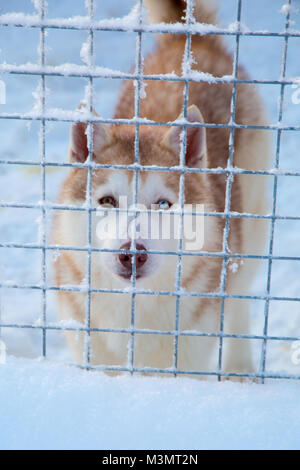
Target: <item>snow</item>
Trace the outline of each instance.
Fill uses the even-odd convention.
[[[57,66],[47,66],[41,67],[40,65],[29,63],[17,65],[2,63],[0,66],[0,72],[14,73],[37,74],[44,73],[47,75],[53,75],[69,77],[87,77],[92,73],[93,78],[127,78],[136,75],[120,71],[111,69],[106,67],[94,66],[91,68],[85,65],[80,65],[67,63]],[[185,67],[183,73],[180,77],[174,73],[170,74],[154,74],[150,76],[166,80],[188,79],[196,82],[205,81],[209,83],[226,82],[230,82],[234,79],[232,75],[227,75],[220,77],[215,77],[211,74],[195,70],[191,70],[190,67]],[[89,46],[87,42],[83,42],[80,54],[81,60],[87,65],[89,58],[88,50]],[[300,80],[296,78],[292,80],[297,84]],[[144,82],[140,82],[143,87],[148,86]]]
[[[185,379],[166,379],[122,376],[111,378],[99,372],[87,372],[78,369],[40,360],[10,359],[7,366],[0,366],[0,402],[6,406],[0,406],[0,449],[7,449],[207,449],[299,449],[300,421],[299,385],[293,382],[284,382],[262,386],[255,384],[251,385],[226,382],[221,384]]]
[[[239,268],[239,264],[236,262],[231,262],[231,264],[229,264],[229,268],[233,274],[236,274],[238,272]]]
[[[251,31],[247,26],[242,23],[238,21],[235,21],[228,26],[228,30],[231,32],[238,32],[247,33]]]
[[[222,81],[226,82],[227,81],[232,81],[233,77],[234,76],[214,77],[212,74],[199,71],[195,70],[185,70],[184,73],[184,77],[191,80],[198,82],[203,81],[210,83],[214,83]]]
[[[88,41],[82,44],[82,47],[80,52],[80,56],[83,62],[87,65],[89,64],[90,58],[90,45]]]
[[[38,328],[26,329],[2,328],[1,335],[7,346],[9,358],[6,366],[0,366],[1,385],[0,392],[0,447],[64,447],[156,447],[245,447],[268,448],[299,447],[299,406],[296,400],[300,384],[286,382],[268,383],[264,386],[205,383],[184,379],[109,378],[99,373],[88,373],[62,365],[72,360],[62,335],[55,327],[81,329],[78,323],[61,324],[57,316],[55,293],[47,292],[47,321],[54,330],[47,333],[47,352],[50,362],[37,362],[42,350],[42,334]],[[50,119],[83,120],[91,116],[86,111],[75,109],[86,95],[87,53],[87,30],[91,23],[81,0],[49,3],[46,23],[50,26],[66,26],[68,30],[48,29],[45,72],[50,74],[46,78],[46,117]],[[36,249],[4,248],[7,243],[35,245],[38,239],[39,218],[41,214],[40,169],[29,165],[0,165],[0,202],[35,205],[33,209],[0,207],[0,279],[6,286],[20,284],[41,285],[41,251]],[[136,34],[118,32],[127,27],[131,32],[139,25],[139,15],[130,13],[133,0],[110,0],[97,8],[93,25],[99,28],[113,28],[114,32],[96,31],[95,36],[95,59],[93,67],[95,94],[95,108],[103,119],[111,119],[119,93],[122,78],[128,76],[135,59]],[[0,77],[6,84],[6,104],[0,105],[0,112],[8,116],[39,117],[41,110],[38,94],[39,77],[30,74],[42,71],[38,59],[39,29],[3,27],[0,31]],[[282,175],[287,171],[292,175],[300,170],[299,156],[300,133],[283,131],[280,158],[280,168],[272,170],[278,178],[277,215],[300,216],[299,177]],[[0,161],[39,162],[39,122],[1,119],[0,138]],[[284,38],[242,37],[240,43],[240,61],[255,79],[278,80]],[[39,325],[42,294],[40,290],[15,289],[3,287],[0,291],[1,320],[7,324]],[[280,13],[283,0],[253,0],[242,4],[242,33],[250,30],[283,32],[286,20]],[[300,337],[300,302],[270,302],[269,334],[274,336]],[[278,261],[272,263],[271,296],[292,298],[299,297],[300,261]],[[292,342],[274,341],[267,344],[267,371],[273,373],[300,374],[300,365],[296,360]],[[46,122],[46,159],[50,162],[66,162],[69,132],[69,122]],[[299,220],[281,220],[275,224],[274,256],[299,256]],[[0,24],[22,24],[39,26],[41,22],[32,4],[23,0],[12,0],[0,4]],[[47,234],[50,233],[52,212],[47,207],[56,202],[58,191],[67,169],[46,167],[46,182]],[[282,127],[300,125],[298,90],[292,86],[286,86]],[[291,38],[288,50],[287,78],[298,87],[300,74],[298,57],[300,38]],[[261,85],[260,91],[266,103],[271,123],[278,122],[277,100],[281,88],[274,85]],[[221,2],[220,27],[216,31],[236,29],[236,0]],[[256,300],[253,304],[251,333],[259,336],[263,334],[265,302]],[[252,293],[258,296],[265,295],[268,263],[264,261]],[[171,30],[181,32],[185,25],[147,25],[147,31]],[[214,76],[187,69],[190,79],[214,81]],[[143,35],[143,57],[153,48],[153,35]],[[51,284],[51,261],[59,252],[52,251],[47,254],[47,282]],[[253,352],[258,366],[262,341],[253,341]],[[296,22],[294,32],[300,31],[300,15],[291,10],[291,19]],[[197,24],[190,27],[204,34],[211,26]],[[233,51],[235,36],[225,38]],[[238,263],[232,262],[232,271],[236,271]],[[169,73],[168,78],[177,79],[176,74]],[[272,131],[273,141],[276,144],[276,131]],[[141,124],[149,123],[146,119],[138,119]],[[222,81],[230,81],[233,77],[227,76]],[[147,90],[141,88],[141,99]],[[22,70],[28,74],[12,74]],[[52,71],[62,76],[51,76]],[[71,432],[82,428],[82,432]]]
[[[144,99],[148,96],[147,95],[146,89],[147,85],[148,84],[143,81],[138,82],[137,80],[134,80],[134,85],[137,90],[139,86],[140,86],[139,95],[140,99]],[[140,85],[139,84],[140,82]]]
[[[291,12],[297,13],[300,11],[292,5],[286,4],[285,4],[281,7],[280,12],[281,13],[285,15],[289,14],[287,13],[293,13]]]

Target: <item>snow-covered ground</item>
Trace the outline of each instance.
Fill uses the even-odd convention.
[[[0,431],[0,447],[63,447],[63,434],[66,446],[93,447],[195,447],[295,447],[299,441],[299,408],[296,398],[298,384],[270,384],[262,390],[259,386],[242,387],[232,384],[199,384],[195,381],[181,379],[164,382],[152,379],[110,379],[98,374],[89,374],[60,366],[11,359],[6,367],[0,365],[1,385],[0,420],[7,424],[5,434]],[[279,80],[284,38],[241,37],[240,60],[255,79]],[[0,160],[39,160],[38,123],[18,120],[0,120]],[[0,200],[7,202],[37,203],[40,199],[40,171],[39,167],[0,165]],[[135,35],[131,33],[95,32],[96,65],[126,72],[135,60]],[[38,284],[41,277],[41,253],[37,250],[0,248],[0,281],[22,284]],[[39,29],[24,28],[0,28],[0,63],[17,64],[38,63]],[[40,291],[0,289],[0,310],[2,323],[32,324],[39,320],[42,300]],[[38,241],[40,211],[31,209],[0,209],[0,242],[33,243]],[[87,32],[50,29],[46,35],[46,64],[55,66],[66,63],[83,64],[80,53],[87,36]],[[250,29],[280,31],[284,30],[285,18],[280,12],[284,0],[243,0],[242,22]],[[28,112],[34,107],[38,76],[3,75],[7,90],[7,105],[0,105],[0,112]],[[47,77],[47,107],[74,110],[83,97],[86,84],[85,78]],[[270,335],[300,337],[300,302],[274,302],[270,306]],[[42,337],[39,330],[3,328],[1,333],[10,355],[22,358],[37,358],[41,355]],[[300,261],[274,261],[272,275],[271,294],[282,297],[299,297]],[[299,221],[293,221],[276,221],[274,255],[299,256]],[[293,365],[291,343],[276,341],[267,343],[267,371],[300,374],[300,365]],[[69,124],[47,122],[46,157],[48,161],[65,162],[67,152]],[[278,182],[278,215],[300,215],[299,181],[294,177],[281,177]],[[122,81],[115,79],[95,79],[96,110],[104,117],[111,117]],[[283,132],[279,168],[299,171],[300,132]],[[48,17],[53,18],[87,14],[83,0],[48,1]],[[107,2],[97,2],[96,19],[118,17],[128,14],[134,0],[111,0]],[[61,332],[47,332],[47,352],[50,359],[57,361],[70,360]],[[260,90],[269,111],[270,123],[277,124],[280,88],[275,85],[263,85]],[[300,104],[294,104],[291,96],[298,91],[290,86],[286,90],[283,123],[289,125],[300,125]],[[46,195],[49,202],[55,202],[65,169],[46,169]],[[299,38],[289,39],[287,78],[300,77]],[[36,11],[29,0],[3,0],[0,5],[0,14],[17,11],[32,14]],[[222,0],[221,5],[220,24],[226,27],[236,21],[236,0]],[[263,331],[264,301],[255,301],[253,307],[252,333],[261,335]],[[56,304],[53,293],[47,293],[47,321],[57,322]],[[254,287],[253,294],[262,295],[266,292],[266,262]],[[58,410],[63,406],[69,419],[64,422],[58,433],[54,432]],[[153,37],[146,33],[143,44],[143,55],[153,47]],[[293,28],[300,30],[300,14],[292,12]],[[84,431],[73,439],[69,433],[75,425]],[[47,257],[48,278],[51,283],[51,253]],[[253,344],[258,364],[260,344]],[[112,416],[103,414],[108,402]],[[234,48],[234,39],[228,39],[229,47]],[[72,414],[74,409],[80,410],[78,418]],[[36,432],[29,441],[33,426]],[[300,7],[300,1],[294,0],[294,5]],[[31,418],[26,426],[26,416]],[[265,430],[263,422],[269,423]],[[86,432],[89,427],[95,432]],[[231,423],[229,433],[226,426]]]
[[[299,449],[300,421],[299,384],[285,382],[260,385],[244,385],[227,382],[221,384],[204,382],[190,379],[172,379],[129,377],[112,378],[98,373],[82,371],[61,365],[21,359],[11,359],[8,364],[9,374],[0,366],[0,448],[11,449],[161,449]]]

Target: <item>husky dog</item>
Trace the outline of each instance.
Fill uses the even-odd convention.
[[[135,227],[135,237],[129,229],[129,222],[118,209],[125,209],[136,202],[151,210],[151,217],[165,225],[169,213],[181,204],[180,195],[181,171],[165,171],[179,166],[183,131],[181,125],[165,126],[141,125],[139,135],[139,162],[148,169],[139,172],[136,182],[135,171],[128,169],[95,169],[92,174],[92,205],[96,210],[92,212],[92,245],[90,278],[92,289],[105,292],[92,292],[90,299],[90,327],[96,329],[117,329],[118,332],[91,332],[91,364],[127,367],[130,332],[121,330],[130,328],[132,305],[135,301],[135,329],[153,332],[134,335],[134,368],[170,369],[173,365],[174,336],[169,334],[159,335],[152,331],[175,332],[176,326],[176,282],[178,271],[178,241],[174,234],[169,237],[149,237],[143,227],[148,217],[141,218],[139,230]],[[224,315],[224,344],[223,373],[252,374],[253,370],[250,340],[229,336],[250,333],[249,301],[237,297],[250,295],[251,284],[259,266],[257,259],[229,258],[234,254],[263,254],[267,224],[266,219],[237,217],[239,213],[264,215],[268,212],[268,177],[255,175],[235,175],[230,194],[230,210],[236,214],[229,221],[228,258],[225,266],[222,256],[211,256],[223,252],[225,219],[219,215],[225,211],[227,174],[187,171],[184,178],[184,203],[193,207],[201,205],[211,215],[204,217],[203,244],[190,255],[184,249],[187,240],[183,240],[180,277],[180,300],[179,331],[208,333],[208,336],[182,335],[178,337],[178,371],[217,372],[218,368],[219,333],[222,304],[222,274],[226,268],[226,294]],[[230,129],[225,127],[200,127],[201,123],[228,125],[231,119],[232,83],[189,83],[189,101],[186,120],[199,125],[186,128],[185,167],[200,169],[226,168],[230,152]],[[98,164],[128,166],[135,162],[135,126],[122,124],[109,126],[97,123],[93,127],[93,161]],[[140,102],[140,117],[167,123],[182,117],[184,89],[184,82],[148,81],[145,98]],[[194,69],[218,77],[232,75],[233,59],[220,36],[193,34],[191,48]],[[234,137],[233,166],[248,170],[264,170],[268,168],[270,149],[268,132],[258,129],[236,129]],[[185,34],[160,34],[155,51],[144,62],[144,74],[181,74],[186,42]],[[58,210],[54,221],[53,240],[56,245],[83,248],[88,244],[88,211]],[[265,126],[267,120],[261,99],[255,86],[247,83],[237,83],[235,122],[242,125]],[[54,265],[56,286],[84,286],[86,282],[86,251],[62,250]],[[58,202],[64,205],[85,207],[88,178],[87,168],[72,168],[64,183]],[[64,320],[73,319],[85,325],[87,292],[60,290],[58,294],[60,318]],[[184,0],[146,0],[151,22],[182,22],[187,4]],[[85,162],[88,156],[87,123],[74,123],[71,127],[69,162]],[[128,80],[123,87],[114,117],[129,119],[134,117],[135,86]],[[217,11],[213,1],[195,0],[194,15],[197,22],[215,24]],[[77,361],[84,364],[85,332],[68,331],[65,336]],[[132,299],[131,287],[133,270],[135,271],[137,295]],[[239,68],[238,79],[249,79],[243,68]],[[105,232],[103,223],[114,236],[99,236]],[[161,292],[161,295],[148,295],[149,291]],[[199,293],[205,296],[189,296],[188,293]],[[137,202],[133,197],[137,182]],[[195,256],[198,250],[208,256]],[[133,245],[138,250],[135,256],[132,252]],[[150,170],[153,165],[164,169]],[[116,211],[120,217],[116,223]]]

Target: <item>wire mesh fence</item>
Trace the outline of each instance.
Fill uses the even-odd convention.
[[[236,27],[227,29],[195,23],[193,16],[193,0],[188,0],[185,21],[181,24],[146,24],[143,14],[143,0],[138,0],[138,13],[131,22],[123,20],[95,20],[94,15],[95,0],[86,0],[87,17],[47,19],[45,0],[35,1],[37,15],[7,14],[0,16],[0,27],[39,29],[39,63],[23,65],[0,64],[0,72],[4,74],[33,75],[40,77],[37,106],[32,111],[25,113],[0,113],[0,120],[39,121],[39,149],[40,161],[7,159],[0,161],[1,166],[22,165],[40,168],[41,197],[39,203],[0,202],[0,208],[11,209],[37,209],[41,214],[39,243],[2,242],[0,248],[13,249],[37,250],[41,252],[41,282],[35,284],[17,283],[1,280],[0,288],[35,290],[41,292],[42,304],[39,324],[8,323],[0,319],[0,329],[34,329],[40,331],[42,336],[42,355],[47,358],[47,336],[50,331],[73,331],[84,332],[86,336],[84,368],[111,371],[154,373],[177,375],[211,376],[220,379],[224,377],[246,377],[260,379],[300,379],[300,375],[283,373],[271,373],[266,370],[267,348],[270,342],[300,342],[300,336],[269,335],[269,322],[270,302],[300,302],[300,297],[275,296],[271,290],[272,267],[274,261],[300,261],[300,256],[280,256],[274,254],[274,237],[276,222],[280,220],[299,221],[300,217],[277,214],[278,182],[279,176],[300,177],[300,171],[287,171],[280,169],[280,156],[282,133],[286,131],[300,131],[300,125],[284,125],[283,114],[286,87],[296,82],[287,77],[287,55],[290,38],[300,38],[300,32],[291,29],[292,0],[287,0],[284,8],[285,18],[285,28],[283,32],[251,31],[243,27],[241,21],[243,0],[237,0]],[[138,205],[138,180],[140,172],[174,172],[180,175],[180,195],[181,233],[176,251],[149,250],[156,255],[177,256],[178,260],[174,291],[151,291],[139,288],[137,281],[136,257],[143,251],[137,249],[135,235],[130,249],[121,251],[97,248],[92,244],[92,217],[96,210],[92,203],[92,174],[96,169],[127,170],[133,173],[134,185],[133,202]],[[184,212],[184,196],[185,178],[188,173],[200,173],[226,176],[226,192],[225,211],[219,213],[206,211],[201,214],[205,217],[218,217],[225,221],[221,252],[190,252],[184,250],[182,238],[182,220]],[[238,76],[240,44],[241,37],[282,37],[282,54],[280,78],[276,80],[260,79],[242,79]],[[189,86],[192,82],[211,82],[232,84],[231,116],[228,124],[191,123],[187,120]],[[187,131],[190,126],[195,127],[229,129],[230,135],[228,164],[226,168],[189,168],[185,163],[187,140]],[[172,34],[185,34],[186,41],[183,71],[181,76],[174,74],[143,74],[142,36],[149,33]],[[269,125],[243,125],[235,122],[238,84],[277,85],[280,89],[279,109],[277,123]],[[94,123],[113,124],[127,124],[135,127],[135,162],[129,165],[103,164],[93,162],[93,127]],[[193,35],[212,35],[233,37],[235,42],[231,77],[214,77],[199,73],[191,72],[191,43]],[[159,80],[184,84],[183,120],[171,122],[154,122],[140,117],[140,103],[144,82]],[[179,166],[173,167],[140,165],[140,126],[153,126],[178,126],[183,128],[182,143]],[[72,162],[66,163],[49,161],[46,157],[46,126],[47,122],[87,123],[88,158],[84,163]],[[246,170],[234,166],[234,152],[235,132],[240,129],[255,129],[276,132],[277,140],[272,169],[262,171]],[[134,118],[130,119],[109,119],[93,115],[94,82],[96,78],[129,80],[135,82]],[[136,55],[135,70],[128,74],[96,66],[94,59],[94,35],[96,31],[117,32],[130,32],[136,34]],[[234,175],[258,175],[271,177],[273,181],[272,212],[264,215],[233,212],[231,208],[231,194]],[[46,195],[46,168],[85,168],[87,172],[87,197],[85,207],[48,203]],[[91,284],[92,253],[105,252],[128,253],[133,259],[131,289],[114,289],[96,288]],[[53,66],[46,64],[47,33],[48,29],[87,31],[87,60],[84,66],[69,65]],[[264,295],[229,294],[226,289],[228,260],[262,259],[267,263],[267,286]],[[231,219],[254,219],[269,220],[270,226],[268,252],[264,255],[231,253],[229,246],[229,228]],[[182,289],[182,256],[192,256],[222,259],[222,270],[219,291],[210,293],[187,292]],[[53,76],[74,77],[84,77],[87,81],[87,108],[85,112],[48,109],[46,102],[46,79]],[[130,328],[92,328],[91,323],[91,295],[100,293],[125,294],[131,296]],[[47,241],[47,219],[53,210],[83,212],[87,214],[87,245],[83,247],[52,244]],[[136,328],[136,299],[138,295],[175,297],[175,326],[172,331],[148,330]],[[187,297],[195,297],[221,300],[219,332],[215,333],[200,331],[181,331],[180,326],[181,300]],[[264,321],[262,334],[228,334],[225,329],[225,299],[258,300],[264,302]],[[219,345],[216,371],[198,370],[181,371],[178,365],[178,339],[185,336],[204,338],[217,338]],[[49,324],[47,317],[47,293],[57,291],[86,293],[85,326],[67,326]],[[54,286],[47,275],[47,253],[63,251],[86,253],[86,284],[78,286]],[[162,335],[172,337],[174,341],[173,364],[167,369],[135,366],[135,339],[137,335]],[[231,339],[257,340],[261,342],[261,357],[259,370],[255,373],[225,372],[223,368],[223,350],[224,340]],[[91,365],[91,333],[117,333],[130,335],[128,365]]]

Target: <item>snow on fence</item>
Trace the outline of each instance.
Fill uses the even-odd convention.
[[[32,75],[40,76],[37,105],[27,114],[0,112],[0,119],[40,121],[40,162],[24,160],[2,160],[0,164],[11,165],[33,165],[41,168],[41,199],[39,204],[11,203],[0,202],[0,208],[40,209],[41,213],[41,231],[40,244],[1,243],[0,247],[11,248],[26,248],[42,250],[42,283],[34,285],[1,282],[0,287],[16,289],[37,289],[43,293],[41,323],[28,325],[0,323],[0,328],[32,328],[41,330],[43,339],[42,345],[43,357],[47,356],[47,330],[85,331],[86,335],[85,368],[92,369],[126,371],[131,373],[145,371],[177,375],[184,374],[222,377],[233,376],[255,377],[263,381],[267,378],[300,379],[300,375],[284,374],[271,374],[266,372],[266,354],[268,341],[300,341],[299,337],[269,336],[268,331],[270,301],[300,302],[300,297],[277,297],[271,294],[271,279],[273,260],[297,261],[299,257],[274,256],[273,251],[275,225],[277,220],[300,220],[300,217],[277,216],[278,176],[300,176],[300,171],[283,171],[279,169],[282,131],[300,131],[300,126],[283,126],[283,115],[285,87],[295,82],[286,79],[287,56],[289,37],[300,38],[300,32],[291,30],[290,16],[292,9],[292,0],[287,0],[282,10],[286,17],[285,32],[250,31],[241,24],[242,0],[237,0],[237,14],[236,23],[227,29],[194,23],[192,15],[192,0],[187,0],[186,22],[182,24],[146,24],[143,15],[143,0],[139,0],[133,13],[122,19],[94,21],[94,0],[86,0],[88,15],[83,17],[47,19],[45,0],[35,0],[37,15],[27,15],[20,13],[5,14],[0,16],[0,26],[36,28],[40,29],[39,63],[22,65],[0,64],[0,73]],[[211,174],[223,174],[227,176],[225,209],[223,213],[204,212],[203,216],[217,216],[225,219],[225,224],[222,253],[196,252],[184,252],[181,238],[176,252],[152,252],[179,256],[175,292],[155,292],[138,289],[136,285],[136,259],[133,255],[133,272],[131,289],[121,290],[95,289],[91,287],[91,254],[98,251],[91,243],[92,227],[92,170],[101,168],[126,169],[134,172],[135,184],[134,199],[137,203],[137,183],[139,171],[172,171],[180,173],[180,203],[183,210],[185,175],[189,172],[203,172]],[[230,152],[227,168],[203,169],[191,169],[184,166],[187,127],[193,125],[186,121],[190,82],[233,83],[231,118],[228,124],[196,124],[201,127],[230,129]],[[242,80],[238,78],[240,36],[281,37],[283,42],[280,80]],[[278,85],[280,89],[278,124],[269,126],[248,126],[235,123],[237,83]],[[139,163],[139,127],[146,124],[152,126],[182,126],[184,130],[180,165],[172,168],[156,167],[141,167]],[[186,35],[186,49],[182,75],[143,75],[142,38],[143,33],[178,33]],[[92,123],[107,123],[128,124],[136,127],[135,152],[135,163],[129,166],[95,164],[91,158],[93,152]],[[85,163],[62,163],[48,162],[45,155],[46,133],[46,121],[79,122],[88,122],[88,137],[89,157]],[[144,80],[162,80],[185,83],[183,119],[170,123],[155,122],[140,118],[140,101],[142,97]],[[232,75],[219,78],[191,70],[190,49],[193,34],[232,36],[236,39]],[[240,169],[233,166],[235,129],[265,129],[277,132],[277,143],[273,170],[268,171],[253,171]],[[93,114],[93,80],[99,78],[135,80],[135,117],[131,119],[103,119]],[[136,66],[134,73],[124,73],[94,65],[94,31],[127,31],[136,33]],[[237,214],[231,211],[230,202],[234,174],[260,175],[271,176],[273,180],[273,198],[272,213],[268,215]],[[88,168],[87,203],[84,208],[47,203],[46,198],[45,172],[47,167],[61,167]],[[87,234],[89,245],[85,248],[47,244],[46,236],[46,222],[48,210],[85,210],[88,215]],[[97,292],[131,293],[132,298],[130,329],[92,329],[90,322],[91,294]],[[223,266],[219,293],[206,294],[187,292],[181,289],[181,259],[183,255],[223,258]],[[268,262],[266,294],[259,296],[226,294],[226,267],[229,259],[262,259]],[[230,218],[270,219],[270,229],[268,254],[262,256],[246,254],[232,254],[228,247],[229,228]],[[141,330],[135,328],[135,300],[137,294],[174,296],[176,300],[176,326],[173,332]],[[179,331],[180,301],[182,296],[192,296],[221,299],[221,315],[219,333]],[[58,66],[50,66],[45,64],[46,32],[50,29],[86,30],[88,36],[83,53],[85,65],[66,64]],[[87,266],[86,271],[86,286],[74,286],[56,287],[48,284],[46,266],[46,255],[48,250],[54,252],[61,250],[86,251]],[[178,337],[184,335],[219,338],[218,368],[215,372],[201,371],[182,371],[178,369]],[[229,334],[224,333],[224,306],[226,298],[264,300],[264,327],[261,335]],[[46,76],[85,77],[88,81],[86,97],[88,102],[86,111],[70,111],[46,109]],[[79,327],[73,325],[65,326],[47,324],[46,305],[46,295],[48,291],[62,290],[66,291],[85,292],[87,296],[85,326]],[[173,367],[169,369],[139,369],[134,366],[134,334],[172,335],[174,339],[174,352]],[[93,366],[90,362],[90,331],[130,333],[129,366]],[[225,338],[253,339],[262,341],[260,370],[255,374],[225,373],[222,368],[223,352],[223,342]],[[129,253],[136,254],[136,242]]]

